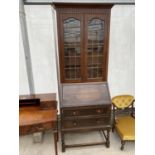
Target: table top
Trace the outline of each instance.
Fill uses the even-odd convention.
[[[39,107],[35,106],[30,106],[32,107],[21,107],[19,111],[19,126],[36,125],[34,124],[44,123],[53,122],[57,121],[57,110],[55,109],[44,110],[40,110]]]
[[[33,99],[40,99],[40,102],[49,101],[54,101],[55,103],[56,99],[56,93],[47,93],[45,94],[36,94],[22,95],[19,96],[19,100]]]
[[[19,134],[22,135],[33,133],[35,132],[47,130],[52,128],[54,129],[56,128],[57,120],[57,109],[56,94],[54,93],[50,93],[48,94],[38,94],[24,95],[20,95],[19,98]],[[41,108],[43,104],[50,105],[50,107],[46,106],[48,107],[45,109]]]

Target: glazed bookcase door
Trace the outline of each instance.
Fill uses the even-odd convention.
[[[68,82],[66,83],[75,82],[81,82],[82,80],[82,72],[83,64],[82,60],[83,54],[83,44],[82,46],[83,40],[83,18],[81,15],[73,14],[65,14],[61,16],[61,33],[62,37],[61,37],[60,54],[61,55],[60,58],[61,70],[62,82]]]
[[[105,15],[101,14],[98,14],[94,15],[85,15],[85,67],[86,81],[91,82],[102,81],[106,81],[106,64],[107,54],[106,56],[107,50],[106,44],[107,38],[107,19]]]
[[[90,82],[94,82],[107,81],[108,54],[109,36],[109,32],[110,16],[109,12],[107,13],[96,13],[96,9],[92,10],[82,10],[84,11],[88,11],[87,13],[82,12],[78,11],[73,13],[68,11],[58,14],[58,18],[59,50],[60,71],[61,83],[73,83]]]

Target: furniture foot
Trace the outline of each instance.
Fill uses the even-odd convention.
[[[124,149],[125,141],[122,140],[121,143],[121,148],[120,148],[123,152]]]
[[[107,134],[106,143],[106,147],[109,148],[110,146],[110,130],[107,130]]]
[[[62,152],[65,152],[65,146],[64,135],[65,134],[61,133],[61,138],[62,148]]]
[[[55,132],[53,133],[54,137],[54,141],[55,151],[55,155],[58,155],[57,148],[57,140],[58,136],[57,138],[57,132]]]

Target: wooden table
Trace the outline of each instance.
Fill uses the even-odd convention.
[[[38,102],[38,99],[42,101],[43,101],[44,98],[47,102],[47,100],[45,97],[46,95],[49,99],[49,96],[52,94],[41,94],[39,97],[37,94],[37,98],[33,95],[29,96],[29,95],[22,96],[22,98],[20,95],[20,98],[22,102],[20,105],[19,112],[19,134],[22,135],[29,134],[37,132],[42,132],[49,129],[53,129],[54,142],[55,148],[55,155],[57,155],[57,143],[58,139],[57,116],[57,110],[55,105],[51,106],[48,109],[44,110],[40,107],[40,102]],[[55,102],[50,102],[53,103]],[[24,101],[25,99],[25,103]],[[41,97],[43,98],[40,98]]]

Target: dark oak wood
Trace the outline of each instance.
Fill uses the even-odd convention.
[[[110,21],[110,13],[112,5],[94,4],[65,4],[55,3],[55,7],[57,14],[58,37],[59,59],[60,81],[59,85],[60,103],[60,113],[61,121],[60,125],[62,152],[65,152],[65,149],[69,147],[77,147],[95,145],[101,144],[105,144],[107,148],[110,147],[111,114],[111,99],[107,82],[108,64],[109,33]],[[102,131],[105,138],[105,142],[98,142],[83,144],[75,144],[69,145],[65,143],[65,133],[85,132],[89,131]]]
[[[85,83],[67,84],[62,84],[62,102],[64,103],[60,105],[64,108],[66,107],[67,108],[75,106],[75,108],[78,108],[78,106],[82,106],[84,108],[85,108],[84,106],[97,106],[96,109],[99,105],[102,106],[107,105],[105,104],[111,105],[110,93],[109,92],[108,83],[106,82],[96,82],[94,83]]]
[[[19,98],[19,134],[22,135],[31,134],[37,132],[42,132],[46,130],[53,129],[54,142],[55,146],[55,155],[57,155],[57,150],[58,132],[57,111],[56,98],[56,94],[34,94],[32,95],[21,95]]]
[[[90,145],[105,144],[107,148],[110,147],[110,135],[109,133],[111,129],[111,101],[108,86],[106,82],[100,82],[98,83],[83,83],[69,84],[65,84],[63,85],[62,94],[63,94],[61,102],[61,110],[60,108],[61,116],[61,136],[62,150],[64,153],[65,149],[65,148]],[[102,131],[106,140],[105,142],[94,143],[71,145],[65,144],[65,134],[67,133],[82,132],[87,132],[90,131]]]
[[[56,3],[55,7],[56,7],[57,14],[58,36],[59,53],[60,71],[61,82],[64,83],[75,83],[88,82],[92,82],[107,81],[108,65],[108,59],[109,41],[110,19],[110,12],[112,5],[106,5],[100,4],[102,5],[94,4],[85,5],[77,4],[64,4]],[[65,42],[64,38],[66,34],[64,33],[68,32],[65,29],[64,23],[68,18],[72,18],[80,22],[80,27],[76,28],[75,31],[76,33],[78,28],[80,34],[78,42],[79,42],[79,46],[75,45],[74,49],[79,48],[80,52],[80,67],[79,65],[80,71],[80,78],[73,77],[69,79],[65,77],[67,70],[66,68],[65,70],[65,63],[66,59],[64,54],[65,52]],[[102,27],[103,29],[103,39],[104,37],[102,44],[103,48],[102,50],[103,54],[102,63],[102,67],[96,66],[97,67],[98,68],[92,67],[88,67],[88,47],[90,46],[88,43],[88,37],[89,33],[88,28],[90,21],[94,19],[101,20],[105,23]],[[88,75],[88,70],[89,68],[91,74],[95,74],[93,78],[89,78]],[[96,47],[98,49],[102,47],[94,44],[91,49],[93,53],[94,48]],[[95,57],[98,58],[95,55],[92,57],[97,63],[99,65],[98,59],[95,60]],[[72,73],[74,69],[74,68],[70,69],[68,72]],[[74,62],[73,61],[74,57],[70,57],[70,61]],[[102,76],[96,77],[98,73],[103,75]],[[99,27],[96,27],[98,30],[99,31]],[[101,33],[97,34],[101,36]],[[102,69],[102,72],[98,71]],[[94,37],[96,36],[92,36],[91,39]],[[92,29],[93,31],[93,26]],[[73,47],[73,42],[72,45]]]
[[[99,114],[104,116],[106,114],[110,114],[111,106],[109,105],[110,106],[105,106],[99,105],[101,106],[97,105],[99,106],[90,106],[92,107],[88,106],[83,107],[85,106],[83,106],[81,110],[81,107],[74,107],[74,110],[72,106],[72,108],[65,108],[67,109],[63,108],[62,110],[62,114],[64,117],[77,116],[86,116],[99,115]]]

